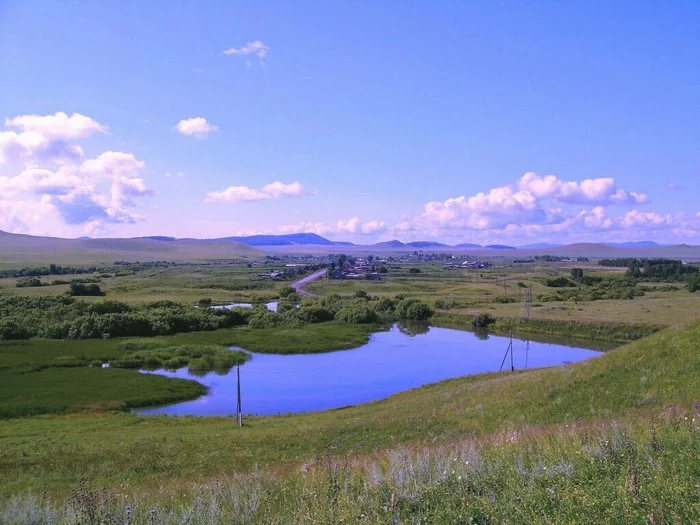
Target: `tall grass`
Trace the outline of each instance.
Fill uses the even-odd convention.
[[[548,428],[508,429],[484,439],[469,439],[437,447],[396,447],[368,457],[333,456],[332,450],[308,460],[292,473],[265,471],[218,476],[204,483],[165,486],[155,491],[106,489],[83,480],[66,497],[58,499],[27,494],[11,497],[0,503],[0,522],[8,524],[63,523],[195,524],[344,523],[693,523],[700,519],[697,484],[700,474],[700,416],[691,410],[620,422],[566,425]]]

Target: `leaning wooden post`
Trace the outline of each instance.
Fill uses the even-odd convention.
[[[514,360],[513,351],[512,328],[510,331],[510,346],[511,366],[511,371],[514,371]]]
[[[241,390],[240,383],[240,363],[237,363],[237,417],[238,427],[242,427],[243,422],[242,417]]]

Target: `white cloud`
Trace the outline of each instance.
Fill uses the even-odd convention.
[[[283,233],[297,233],[306,232],[315,233],[319,235],[335,234],[369,235],[382,233],[388,230],[386,223],[382,221],[375,220],[364,222],[357,217],[354,217],[347,220],[339,220],[333,225],[329,225],[324,222],[301,222],[296,224],[279,226],[278,232]]]
[[[300,222],[300,223],[289,225],[283,225],[278,228],[278,232],[283,234],[300,233],[314,233],[318,235],[325,235],[333,232],[333,228],[330,227],[323,222]]]
[[[205,202],[244,202],[279,199],[286,197],[297,197],[310,193],[305,190],[302,184],[296,181],[288,184],[276,181],[266,185],[261,189],[257,189],[246,186],[231,186],[221,191],[217,191],[208,193],[205,198]]]
[[[22,115],[9,119],[5,120],[5,127],[19,129],[24,132],[35,132],[49,138],[60,139],[72,139],[83,138],[95,133],[107,133],[108,127],[99,123],[92,118],[76,113],[69,116],[63,112],[58,112],[53,115]]]
[[[616,188],[615,180],[611,178],[586,179],[580,182],[570,181],[563,181],[552,175],[542,177],[532,172],[527,172],[518,180],[518,187],[520,191],[527,193],[537,198],[550,198],[567,203],[592,203],[641,204],[648,201],[648,195],[628,191]]]
[[[177,171],[179,172],[168,172],[164,173],[164,176],[167,177],[174,177],[181,178],[186,176],[186,173],[181,171]]]
[[[360,234],[374,234],[383,232],[387,230],[386,222],[373,220],[368,222],[362,222],[358,217],[354,217],[347,220],[338,220],[334,231],[339,233]]]
[[[92,232],[102,232],[107,223],[130,223],[141,219],[134,212],[138,199],[152,193],[141,176],[146,164],[130,153],[107,151],[91,159],[83,160],[82,148],[68,141],[83,138],[95,133],[105,133],[108,128],[91,118],[77,114],[69,115],[59,112],[48,116],[26,115],[5,120],[6,125],[21,131],[0,132],[0,161],[24,161],[26,166],[14,175],[0,177],[0,228],[29,233],[55,233],[67,227],[78,226]],[[58,168],[46,168],[47,163],[59,163]]]
[[[468,197],[462,196],[439,201],[428,202],[419,221],[439,228],[452,229],[486,230],[531,224],[559,224],[571,215],[571,204],[587,204],[601,206],[639,204],[648,202],[647,195],[617,188],[613,178],[586,179],[580,182],[570,181],[563,181],[553,175],[542,177],[534,173],[526,173],[515,184],[502,186]],[[589,218],[589,222],[596,222],[596,212]]]
[[[196,117],[192,118],[180,120],[174,128],[180,133],[184,135],[191,136],[201,139],[206,139],[209,133],[219,129],[215,126],[208,122],[206,118],[202,117]]]
[[[673,220],[671,215],[666,215],[664,216],[654,212],[641,212],[637,210],[633,210],[628,212],[620,219],[620,223],[625,227],[632,228],[641,226],[644,227],[657,227],[672,224]]]
[[[127,153],[108,151],[93,159],[87,160],[77,165],[65,165],[54,171],[38,168],[29,168],[12,177],[0,177],[0,190],[2,194],[2,200],[12,200],[15,217],[24,207],[24,215],[31,215],[38,203],[52,206],[64,223],[73,225],[91,222],[110,223],[131,223],[141,219],[131,211],[136,205],[136,198],[151,195],[151,191],[139,174],[146,164]]]
[[[109,128],[89,117],[75,113],[70,116],[62,112],[58,112],[54,115],[22,115],[6,119],[5,124],[7,130],[0,132],[0,164],[24,162],[33,164],[46,162],[59,163],[65,163],[79,161],[83,156],[83,151],[80,146],[70,143],[71,140],[83,138],[95,133],[106,133]]]
[[[222,51],[225,55],[248,56],[252,55],[257,57],[263,64],[271,49],[260,40],[256,40],[247,43],[239,48],[232,47]]]

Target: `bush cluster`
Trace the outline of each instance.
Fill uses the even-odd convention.
[[[209,299],[202,299],[196,307],[168,301],[134,304],[110,300],[90,303],[64,295],[33,297],[20,296],[0,298],[0,340],[19,339],[38,337],[57,339],[80,339],[126,337],[143,337],[228,328],[246,324],[253,328],[287,327],[295,329],[306,324],[326,322],[335,320],[348,323],[365,324],[399,319],[414,320],[425,320],[434,314],[432,308],[418,299],[371,298],[367,293],[356,297],[327,296],[321,299],[306,299],[302,306],[285,299],[279,303],[277,312],[268,311],[264,304],[252,308],[215,309],[209,307]]]
[[[89,303],[66,296],[53,296],[33,297],[17,296],[0,298],[0,339],[25,339],[31,337],[86,339],[91,338],[167,335],[182,332],[209,330],[234,326],[247,323],[249,312],[242,309],[236,310],[201,309],[168,301],[163,301],[134,305],[116,301]]]
[[[237,364],[245,362],[249,357],[247,353],[237,350],[233,351],[224,346],[212,345],[198,345],[194,344],[173,346],[168,346],[164,344],[145,342],[130,342],[119,345],[119,349],[124,351],[124,355],[109,362],[110,366],[121,368],[156,369],[161,368],[173,370],[187,366],[192,371],[199,371],[204,372],[213,370],[226,371]]]
[[[632,299],[637,296],[644,296],[644,291],[636,286],[634,281],[626,279],[605,279],[592,286],[581,286],[569,289],[559,290],[538,295],[537,299],[542,302],[574,300],[575,301],[592,301],[606,299]]]

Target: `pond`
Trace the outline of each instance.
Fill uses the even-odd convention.
[[[225,305],[212,306],[209,308],[218,309],[246,308],[253,308],[254,305],[251,303],[233,303]],[[273,301],[271,302],[265,303],[266,308],[270,311],[277,312],[279,301]]]
[[[490,335],[481,336],[469,331],[432,327],[408,329],[395,325],[387,331],[373,334],[368,343],[355,349],[317,354],[284,355],[252,353],[252,359],[241,367],[242,408],[245,414],[269,415],[331,409],[382,399],[396,393],[431,383],[472,374],[498,371],[502,363],[504,371],[511,368],[511,356],[506,354],[510,338]],[[184,368],[176,371],[160,370],[153,372],[164,376],[193,379],[209,387],[208,394],[197,399],[167,406],[138,410],[138,414],[153,414],[219,416],[234,414],[236,405],[236,368],[224,375],[213,372],[196,376]],[[585,360],[597,356],[602,352],[572,346],[535,342],[513,339],[513,365],[516,370],[552,366]]]

